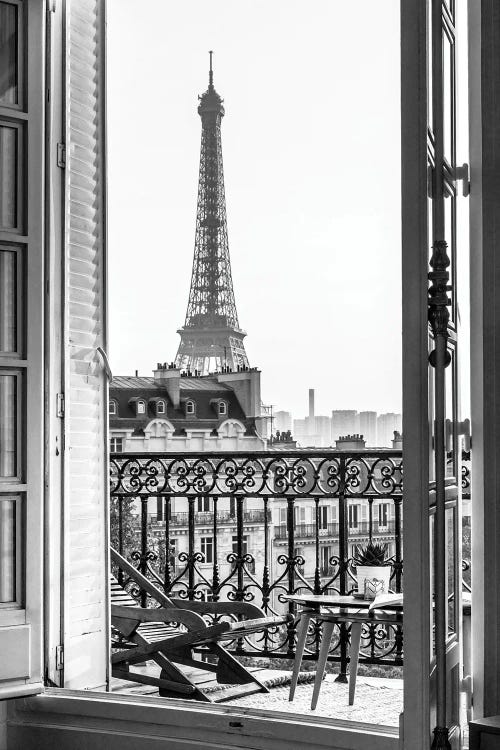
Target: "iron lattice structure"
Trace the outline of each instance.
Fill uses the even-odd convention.
[[[212,56],[210,52],[209,87],[201,97],[198,109],[202,123],[202,129],[194,257],[188,305],[184,326],[178,332],[181,337],[175,365],[181,369],[203,374],[228,367],[233,370],[249,365],[243,341],[246,334],[239,326],[234,295],[229,252],[221,138],[221,121],[224,114],[223,101],[213,86]]]

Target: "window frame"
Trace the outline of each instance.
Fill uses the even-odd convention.
[[[214,551],[214,540],[213,536],[200,536],[200,552],[204,555],[204,559],[201,565],[213,565],[214,559],[213,553]]]
[[[165,400],[161,399],[156,402],[156,414],[159,415],[165,415],[166,413],[166,405]]]
[[[119,453],[123,452],[123,440],[124,440],[123,436],[113,436],[113,434],[110,438],[110,453]],[[120,446],[119,450],[115,446],[119,440]]]
[[[111,398],[109,401],[108,408],[108,412],[109,416],[116,416],[118,413],[117,404],[116,400]]]
[[[196,414],[196,402],[192,399],[190,399],[186,401],[185,407],[185,411],[186,415],[190,415],[191,416]]]
[[[42,4],[33,1],[5,0],[7,4],[17,7],[17,77],[18,87],[17,104],[0,103],[0,121],[17,132],[16,162],[14,170],[16,182],[8,193],[15,198],[15,227],[4,226],[0,230],[0,244],[3,250],[16,252],[15,265],[17,277],[12,288],[16,295],[14,310],[16,318],[15,351],[4,351],[0,356],[1,373],[16,377],[15,430],[16,459],[14,475],[2,478],[0,489],[2,500],[14,500],[16,524],[15,547],[13,551],[15,599],[0,606],[0,627],[9,644],[0,669],[0,699],[42,692],[44,667],[43,638],[44,550],[46,494],[44,452],[46,423],[44,414],[46,349],[44,321],[46,312],[45,281],[46,276],[44,223],[46,219],[44,174],[45,110],[44,10]]]

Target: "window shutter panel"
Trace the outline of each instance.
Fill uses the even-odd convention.
[[[66,81],[65,268],[65,375],[66,409],[65,413],[66,441],[65,467],[64,654],[64,687],[79,689],[105,687],[108,678],[109,624],[107,587],[108,569],[107,497],[108,487],[107,429],[107,375],[97,348],[106,351],[105,272],[105,165],[104,110],[105,100],[104,77],[104,3],[99,0],[66,0]]]

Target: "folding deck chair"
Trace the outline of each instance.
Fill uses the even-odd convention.
[[[294,616],[267,617],[260,608],[245,602],[212,602],[172,599],[162,592],[117,552],[111,548],[112,560],[159,604],[161,608],[141,608],[113,576],[111,582],[111,619],[113,627],[134,647],[115,650],[112,656],[112,673],[114,677],[159,687],[160,697],[183,697],[212,702],[217,702],[257,692],[269,692],[267,687],[226,650],[220,642],[233,640],[290,622]],[[130,666],[153,659],[161,668],[160,678],[130,670]],[[221,621],[208,626],[202,615],[220,615],[245,617],[237,621]],[[193,649],[202,649],[202,653],[217,657],[217,663],[213,664],[194,658]],[[211,672],[222,689],[218,691],[206,690],[206,672]],[[196,671],[203,677],[205,672],[205,680],[195,677]],[[224,690],[223,685],[232,685]],[[178,625],[185,626],[183,632]],[[191,668],[182,670],[181,666]]]

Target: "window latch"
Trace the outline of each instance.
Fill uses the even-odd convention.
[[[57,646],[56,647],[56,660],[55,669],[58,670],[62,670],[64,665],[64,649],[63,645],[59,645]]]
[[[56,406],[56,416],[59,418],[64,418],[65,406],[65,404],[64,393],[58,393],[57,395]]]
[[[464,197],[468,197],[470,192],[469,165],[466,162],[460,166],[455,167],[452,171],[452,176],[454,181],[462,180],[462,194]]]
[[[57,143],[57,166],[62,169],[65,169],[66,165],[66,147],[64,143]]]

